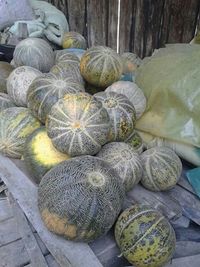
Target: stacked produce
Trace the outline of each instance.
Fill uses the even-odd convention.
[[[131,190],[141,181],[144,186],[150,190],[156,191],[167,190],[175,186],[181,174],[182,166],[179,158],[171,149],[163,147],[157,147],[143,151],[142,139],[135,130],[136,121],[140,119],[145,111],[147,102],[143,92],[134,82],[126,81],[120,81],[122,73],[128,72],[133,73],[140,63],[134,54],[125,54],[121,56],[108,47],[96,46],[87,49],[84,37],[77,33],[71,32],[64,36],[63,49],[54,53],[48,43],[37,38],[29,38],[19,43],[14,52],[14,64],[17,68],[12,71],[10,75],[0,72],[0,79],[2,86],[7,82],[7,89],[3,88],[0,97],[0,153],[13,158],[23,158],[33,180],[39,185],[38,192],[38,204],[42,219],[49,230],[70,240],[88,242],[92,241],[108,232],[117,220],[115,234],[117,243],[124,256],[137,267],[150,267],[163,266],[173,255],[175,244],[175,237],[173,229],[167,220],[159,213],[151,207],[139,206],[134,206],[127,210],[117,219],[122,208],[126,193]],[[6,66],[9,71],[13,68]],[[94,92],[93,96],[88,92]]]

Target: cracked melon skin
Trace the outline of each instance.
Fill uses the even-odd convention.
[[[102,148],[96,156],[101,158],[107,162],[114,169],[115,169],[121,178],[125,187],[125,191],[127,192],[131,190],[141,179],[143,171],[143,170],[141,162],[139,155],[131,145],[121,142],[113,142],[103,146]]]
[[[2,93],[0,93],[0,112],[4,110],[5,109],[12,107],[13,107],[17,106],[13,103],[8,94]]]
[[[95,155],[108,140],[108,138],[110,127],[110,120],[107,112],[100,102],[90,95],[86,93],[79,93],[75,94],[69,94],[64,96],[64,98],[59,100],[52,108],[47,119],[47,124],[46,124],[48,136],[50,137],[54,145],[58,150],[71,156],[88,155]]]
[[[174,187],[178,181],[181,175],[182,169],[182,165],[181,161],[174,151],[166,147],[162,147],[158,147],[150,148],[141,154],[141,157],[144,171],[143,172],[143,176],[141,181],[144,187],[152,191],[161,191],[168,190]]]
[[[132,264],[136,267],[163,267],[172,257],[175,250],[176,240],[175,233],[172,227],[165,217],[160,213],[150,207],[140,204],[136,204],[129,208],[124,211],[119,217],[115,226],[115,238],[118,245],[121,251],[123,256]]]
[[[47,134],[45,126],[40,128],[36,129],[27,139],[25,143],[24,152],[23,158],[27,168],[34,179],[35,183],[39,183],[44,175],[52,168],[61,162],[70,158],[67,154],[64,154],[56,150]]]
[[[89,83],[98,87],[106,87],[110,85],[114,82],[120,79],[122,72],[122,65],[120,56],[113,50],[111,48],[102,46],[94,46],[87,50],[83,55],[80,62],[80,67],[81,73],[85,80]]]
[[[114,93],[116,92],[100,92],[94,95],[94,96],[97,100],[101,102],[103,106],[107,111],[109,115],[111,123],[111,127],[109,135],[109,141],[124,141],[130,136],[133,131],[135,127],[136,117],[136,112],[134,107],[132,104],[125,95]]]
[[[125,196],[124,188],[120,178],[114,170],[104,161],[96,157],[88,156],[81,156],[63,162],[52,169],[43,177],[39,185],[38,194],[38,205],[41,216],[45,224],[49,230],[64,237],[69,240],[88,242],[92,241],[108,232],[114,223],[122,207]]]
[[[84,89],[83,85],[73,81],[72,77],[64,78],[60,77],[53,74],[47,74],[42,76],[35,79],[31,84],[28,90],[27,94],[27,98],[28,108],[32,111],[33,115],[39,119],[42,123],[45,123],[48,115],[53,105],[61,98],[65,95],[69,93],[76,93],[82,91],[83,93],[85,89]]]
[[[41,126],[41,123],[34,117],[32,115],[28,109],[27,108],[19,107],[12,107],[2,111],[0,114],[0,153],[1,153],[6,156],[13,158],[21,158],[24,148],[24,144],[26,140],[26,139],[33,131]]]

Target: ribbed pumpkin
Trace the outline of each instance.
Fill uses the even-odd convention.
[[[28,38],[23,40],[17,44],[16,48],[15,48],[13,57],[15,65],[18,67],[21,66],[30,66],[39,70],[42,72],[49,72],[49,71],[54,64],[54,54],[53,50],[49,44],[45,40],[38,38]]]
[[[137,119],[141,117],[144,112],[146,108],[146,99],[142,91],[135,83],[127,81],[119,81],[114,83],[106,89],[106,92],[114,92],[125,95],[127,97],[134,107],[136,111],[136,117]]]
[[[26,107],[27,107],[27,92],[30,85],[34,79],[43,74],[38,70],[28,66],[22,66],[17,68],[9,75],[7,82],[7,90],[8,94],[12,100],[17,106]]]
[[[46,74],[46,75],[36,78],[32,83],[29,88],[27,95],[27,101],[29,109],[32,111],[33,115],[37,117],[41,122],[45,123],[47,116],[48,115],[50,111],[52,106],[61,98],[66,94],[71,93],[76,93],[80,91],[84,91],[84,87],[80,84],[73,81],[71,77],[66,78],[62,78],[53,74]]]
[[[41,128],[36,129],[27,139],[25,143],[23,157],[27,168],[34,179],[35,182],[38,183],[40,182],[42,178],[46,173],[48,171],[52,168],[57,165],[61,162],[70,158],[69,156],[60,152],[56,150],[47,134],[45,127],[41,127]]]
[[[139,155],[131,145],[121,142],[113,142],[103,146],[102,148],[96,156],[103,159],[104,160],[114,169],[115,169],[121,178],[125,187],[126,192],[131,190],[140,180],[141,179],[143,170],[142,169],[142,164]]]
[[[70,240],[88,242],[93,240],[107,233],[114,223],[122,207],[125,194],[123,185],[119,176],[106,162],[98,158],[90,156],[83,156],[71,159],[70,159],[61,163],[49,171],[43,178],[39,186],[38,193],[38,204],[42,219],[49,230]]]
[[[129,101],[127,97],[121,94],[118,94],[114,92],[100,92],[94,95],[94,96],[98,101],[102,102],[103,107],[106,109],[109,115],[111,122],[111,127],[109,136],[109,140],[112,141],[123,141],[127,139],[133,131],[134,129],[136,118],[136,114],[135,109],[131,102]]]
[[[70,32],[66,32],[63,37],[62,43],[62,47],[65,48],[74,48],[85,49],[87,48],[87,44],[85,39],[81,34],[77,32],[72,31]]]
[[[67,94],[64,98],[59,100],[52,108],[47,119],[47,132],[49,137],[51,138],[54,145],[60,152],[66,153],[72,156],[85,155],[93,155],[97,153],[101,148],[108,140],[108,136],[110,128],[110,122],[109,117],[107,111],[103,108],[101,103],[88,94],[84,93],[78,93],[76,94]]]
[[[77,82],[83,85],[85,84],[83,77],[81,75],[79,65],[75,64],[69,64],[69,62],[64,61],[62,61],[52,67],[50,71],[50,73],[51,73],[58,76],[64,78],[62,79],[69,78],[70,78],[74,80],[74,82]]]
[[[6,85],[7,79],[10,74],[13,70],[13,68],[10,64],[6,62],[0,61],[0,92],[7,93],[7,89]]]
[[[143,141],[139,134],[135,131],[133,131],[133,133],[124,141],[129,144],[140,154],[143,152],[144,146]]]
[[[58,50],[56,54],[55,63],[58,64],[60,62],[66,62],[70,65],[74,65],[79,67],[80,61],[80,60],[76,55],[72,53],[66,52],[66,50]]]
[[[110,85],[114,82],[120,79],[122,72],[122,65],[120,56],[113,50],[111,48],[102,46],[94,46],[86,51],[82,57],[80,63],[80,68],[82,76],[84,77],[87,82],[94,85],[98,87],[106,87]]]
[[[175,250],[176,239],[174,231],[172,227],[165,217],[160,213],[150,207],[141,204],[139,205],[134,205],[123,212],[119,217],[116,224],[115,229],[115,235],[116,241],[121,251],[123,256],[132,264],[136,267],[161,267],[165,265],[172,257]]]
[[[24,148],[24,144],[26,140],[26,139],[33,131],[41,126],[40,122],[34,117],[32,116],[30,112],[27,108],[19,107],[12,107],[2,111],[0,114],[0,153],[4,154],[6,156],[14,158],[20,158],[22,155]]]
[[[129,73],[133,73],[138,68],[142,61],[136,54],[130,52],[126,52],[121,55],[123,64],[123,72],[124,74]]]
[[[143,186],[150,190],[155,191],[161,191],[170,189],[175,186],[179,179],[181,174],[182,169],[182,165],[181,161],[174,151],[166,147],[162,147],[157,147],[151,148],[142,153],[141,157],[144,171],[143,176],[141,180]]]
[[[86,50],[82,49],[74,48],[71,48],[67,49],[57,50],[56,49],[55,54],[59,53],[60,54],[69,53],[75,55],[79,58],[79,60],[81,59]]]
[[[5,109],[12,107],[15,107],[15,105],[12,101],[8,95],[9,94],[1,93],[0,94],[0,112],[4,110]]]

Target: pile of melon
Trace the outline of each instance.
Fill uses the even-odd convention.
[[[6,156],[14,158],[23,158],[29,172],[38,186],[38,204],[42,219],[49,230],[70,240],[88,242],[92,241],[108,232],[117,220],[115,231],[116,241],[123,255],[137,267],[149,266],[162,266],[172,257],[175,246],[175,236],[172,227],[163,215],[150,207],[136,205],[125,211],[118,217],[122,209],[126,193],[131,190],[140,182],[148,189],[154,191],[168,190],[176,184],[181,174],[182,165],[177,155],[170,149],[163,147],[155,147],[144,151],[142,140],[135,129],[137,121],[145,111],[147,103],[142,90],[132,81],[125,81],[123,76],[128,73],[133,75],[141,60],[132,53],[118,54],[109,47],[96,46],[86,49],[87,44],[83,36],[75,32],[69,32],[64,37],[62,50],[54,51],[46,41],[36,38],[29,38],[20,42],[16,47],[13,60],[14,70],[8,63],[0,65],[0,153]],[[91,91],[96,92],[92,96]]]

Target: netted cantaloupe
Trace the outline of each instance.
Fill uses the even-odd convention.
[[[89,83],[94,85],[98,87],[106,87],[110,85],[114,82],[120,79],[122,72],[122,65],[120,56],[113,50],[111,48],[102,46],[94,46],[87,50],[84,54],[81,59],[80,66],[81,73],[85,80]]]
[[[38,194],[38,204],[42,219],[49,230],[70,240],[88,242],[93,240],[107,233],[114,223],[122,207],[125,195],[123,185],[120,178],[114,169],[113,169],[104,161],[96,157],[88,156],[81,156],[63,162],[52,169],[43,177],[39,185]]]
[[[13,68],[10,64],[6,62],[0,61],[0,92],[7,93],[7,87],[6,85],[7,79],[10,74],[13,70]]]
[[[121,94],[118,94],[114,92],[100,92],[94,95],[94,96],[98,101],[102,102],[103,107],[106,109],[109,115],[111,122],[111,127],[109,135],[109,140],[112,141],[123,141],[127,139],[133,131],[135,126],[136,116],[135,108],[134,107],[127,97]]]
[[[74,80],[70,77],[66,78],[59,77],[58,75],[50,74],[46,74],[46,75],[36,78],[29,87],[27,95],[27,103],[30,110],[32,111],[33,115],[37,117],[41,122],[45,123],[47,116],[48,115],[50,111],[52,106],[61,98],[66,94],[71,93],[76,93],[80,91],[84,91],[84,89],[83,85],[73,81]]]
[[[55,53],[56,56],[58,52],[59,55],[63,54],[68,53],[75,55],[79,58],[79,60],[81,59],[86,50],[82,49],[74,48],[70,48],[68,49],[56,50]]]
[[[74,54],[69,52],[66,52],[65,48],[64,50],[58,50],[56,54],[55,61],[56,65],[57,64],[60,62],[66,62],[71,65],[75,65],[79,67],[80,63],[80,59]]]
[[[67,154],[64,154],[56,150],[47,134],[45,127],[41,127],[41,128],[36,129],[27,139],[25,143],[23,156],[25,164],[31,175],[36,183],[39,183],[44,175],[52,168],[57,165],[61,162],[70,158]]]
[[[27,38],[18,43],[14,51],[13,57],[15,66],[19,67],[20,66],[30,66],[39,70],[42,72],[47,73],[51,68],[54,64],[54,53],[52,48],[47,41],[44,40],[39,38]]]
[[[68,32],[66,32],[63,37],[62,43],[62,47],[66,49],[67,48],[74,48],[85,49],[87,48],[87,44],[86,40],[80,33],[72,31]]]
[[[105,108],[103,108],[102,104],[89,94],[83,93],[78,93],[76,94],[67,94],[64,98],[59,100],[52,108],[47,119],[47,128],[48,136],[51,138],[54,145],[60,152],[66,153],[72,156],[85,155],[93,155],[97,153],[101,148],[108,140],[108,136],[110,129],[110,121],[109,116]]]
[[[139,155],[136,151],[131,145],[121,142],[113,142],[105,145],[102,148],[96,156],[101,158],[107,162],[111,167],[115,169],[121,178],[123,182],[125,189],[126,192],[131,190],[140,180],[143,172],[141,160]]]
[[[179,179],[181,174],[182,169],[182,165],[181,161],[174,151],[167,147],[163,147],[157,146],[159,147],[154,147],[147,150],[141,154],[141,157],[144,171],[143,172],[143,176],[141,180],[143,186],[150,190],[155,191],[161,191],[170,189],[175,186]]]
[[[16,106],[12,101],[8,95],[9,94],[1,93],[0,94],[0,112],[4,110],[5,109],[12,107],[15,107]]]
[[[129,208],[124,211],[119,217],[116,224],[115,229],[115,238],[123,256],[132,264],[136,267],[163,267],[172,257],[175,250],[175,246],[176,242],[175,233],[172,227],[165,217],[160,213],[150,207],[140,204],[141,205],[136,204]]]
[[[26,140],[26,139],[33,131],[41,126],[40,122],[34,117],[32,115],[28,109],[27,108],[19,107],[11,107],[0,112],[0,153],[6,156],[14,158],[21,158],[24,148],[24,144]]]
[[[133,132],[125,141],[125,142],[129,144],[140,154],[143,152],[144,148],[144,146],[143,141],[141,137],[138,133],[139,132],[134,131]]]
[[[16,68],[9,76],[7,82],[7,90],[8,94],[13,101],[17,106],[26,107],[27,107],[27,92],[30,85],[35,78],[42,75],[42,73],[38,70],[28,66],[23,66]]]
[[[114,83],[106,89],[106,92],[114,92],[125,95],[133,105],[136,111],[136,118],[139,119],[142,115],[144,112],[146,108],[146,99],[142,91],[134,82],[126,81],[118,81]]]

